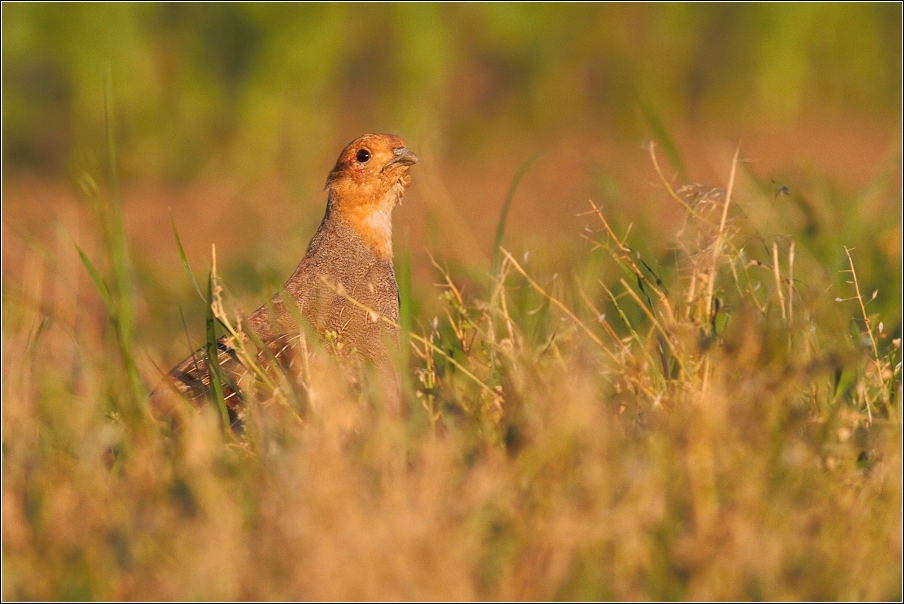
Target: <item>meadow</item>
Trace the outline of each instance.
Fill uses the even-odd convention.
[[[737,25],[748,14],[694,8],[567,9],[573,30],[591,16],[608,32],[606,57],[623,44],[674,55],[675,72],[647,65],[646,78],[672,84],[634,99],[550,92],[578,68],[556,71],[549,49],[566,48],[577,62],[599,51],[594,33],[529,42],[560,15],[546,6],[539,18],[512,8],[421,8],[423,14],[352,18],[343,7],[300,8],[299,23],[356,24],[362,56],[352,56],[328,27],[303,42],[327,58],[306,63],[306,48],[268,45],[290,35],[278,23],[289,17],[258,9],[106,8],[126,25],[102,41],[128,61],[190,87],[159,100],[145,79],[123,77],[115,62],[99,81],[86,76],[93,49],[63,70],[81,87],[33,105],[17,87],[21,56],[56,57],[26,49],[36,30],[76,47],[79,31],[41,7],[4,9],[2,466],[3,599],[48,600],[900,600],[902,593],[900,49],[891,75],[838,63],[831,79],[814,59],[813,79],[771,94],[789,73],[774,66],[811,58],[795,45],[798,24],[819,21],[865,25],[888,20],[856,12],[806,17],[745,8],[758,18],[748,30]],[[219,330],[239,329],[242,317],[275,292],[290,273],[323,213],[322,180],[343,144],[369,129],[397,129],[423,161],[412,169],[412,189],[395,213],[395,267],[401,293],[402,354],[397,359],[405,410],[392,414],[379,392],[348,384],[318,340],[310,339],[304,370],[297,376],[260,363],[247,389],[243,432],[225,427],[216,403],[183,407],[179,424],[153,417],[146,396],[166,369]],[[661,104],[674,91],[699,77],[691,50],[663,43],[691,32],[704,38],[726,22],[743,35],[762,34],[780,57],[760,71],[762,97],[732,96],[730,85],[697,99]],[[274,47],[304,76],[304,86],[276,87]],[[471,31],[472,57],[463,46],[419,31]],[[375,30],[392,23],[402,34],[399,48],[379,47]],[[433,104],[461,72],[472,76],[450,102]],[[600,77],[618,83],[632,68],[612,60]],[[101,27],[90,7],[71,14],[78,28]],[[869,41],[850,41],[865,64],[875,55]],[[764,25],[780,21],[790,29],[785,45]],[[150,35],[155,51],[145,56],[138,41]],[[213,56],[213,77],[195,57]],[[645,35],[618,37],[619,23]],[[368,92],[348,99],[351,81]],[[245,64],[242,43],[258,44]],[[219,37],[203,26],[214,13]],[[725,107],[745,109],[715,121]]]

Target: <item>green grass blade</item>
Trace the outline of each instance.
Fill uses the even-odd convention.
[[[644,345],[644,340],[641,336],[635,329],[630,320],[619,304],[617,298],[611,290],[601,281],[598,282],[609,298],[613,305],[620,319],[630,332],[632,340],[638,345],[638,348],[646,358],[651,367],[660,367]],[[659,376],[664,377],[661,373],[658,373]]]
[[[398,285],[401,334],[400,360],[403,368],[403,374],[407,376],[409,371],[411,361],[410,354],[409,336],[414,326],[415,309],[411,270],[411,254],[409,243],[408,232],[404,236],[404,245],[395,259],[395,271]]]
[[[661,146],[673,167],[677,172],[680,178],[686,179],[686,172],[677,147],[672,139],[669,135],[665,126],[654,111],[649,106],[640,101],[639,105],[644,118],[657,141]]]
[[[109,289],[87,256],[77,244],[76,247],[77,251],[90,276],[104,303],[108,311],[112,313],[113,309]]]
[[[108,294],[110,315],[115,328],[118,347],[131,394],[131,405],[129,412],[138,417],[146,415],[147,409],[143,402],[148,393],[140,376],[134,355],[134,344],[135,316],[133,278],[122,208],[122,201],[118,169],[118,155],[115,138],[115,122],[112,72],[108,66],[105,79],[104,94],[104,112],[106,132],[106,146],[109,176],[110,196],[104,212],[99,216],[112,269],[111,285]]]
[[[50,321],[50,316],[44,316],[41,320],[37,327],[37,329],[32,332],[26,344],[24,356],[27,357],[34,351],[40,338],[41,337]]]
[[[174,218],[170,212],[171,223],[181,262],[189,278],[196,291],[203,301],[206,303],[208,302],[205,298],[192,272],[188,263],[187,258],[175,225]]]
[[[216,322],[213,311],[212,304],[208,303],[206,313],[206,354],[208,366],[210,385],[214,401],[220,412],[226,433],[230,430],[230,420],[222,388],[221,370],[219,360],[218,339],[216,335]],[[208,281],[208,299],[213,301],[213,272],[211,271]]]
[[[134,314],[132,274],[129,268],[129,252],[126,238],[118,171],[118,155],[115,139],[115,122],[112,75],[108,67],[105,84],[105,114],[107,153],[110,189],[111,193],[109,201],[107,227],[108,239],[107,243],[113,274],[112,286],[124,346],[131,351],[134,326]]]
[[[188,349],[192,351],[191,354],[194,366],[195,371],[200,375],[200,371],[198,365],[198,359],[195,351],[195,347],[192,342],[188,331],[188,327],[181,306],[179,308],[183,329],[185,336]]]
[[[497,275],[500,267],[501,257],[500,247],[504,236],[506,222],[508,213],[516,190],[521,180],[527,171],[544,152],[542,150],[537,152],[520,166],[513,179],[502,208],[494,240],[493,256],[492,275]]]

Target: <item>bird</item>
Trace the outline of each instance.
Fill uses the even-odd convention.
[[[374,366],[378,373],[394,375],[392,361],[399,345],[400,299],[393,264],[392,231],[392,211],[400,203],[411,182],[409,169],[420,160],[407,146],[402,137],[390,134],[366,134],[354,140],[343,149],[326,180],[327,202],[324,216],[302,259],[279,293],[250,315],[244,323],[245,330],[260,347],[260,356],[275,359],[286,369],[292,365],[293,344],[301,333],[298,319],[302,317],[330,349],[344,359]],[[151,393],[151,402],[158,412],[166,413],[174,409],[173,394],[200,404],[211,397],[210,367],[206,348],[201,348],[172,368]],[[235,342],[225,335],[217,341],[217,373],[226,377],[222,386],[233,428],[240,425],[241,393],[236,385],[247,370],[236,353]]]

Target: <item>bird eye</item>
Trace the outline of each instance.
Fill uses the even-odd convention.
[[[357,152],[356,157],[357,161],[361,163],[366,163],[371,157],[371,153],[366,149],[361,149]]]

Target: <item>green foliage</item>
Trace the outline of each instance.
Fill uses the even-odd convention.
[[[131,177],[186,179],[197,174],[211,155],[234,170],[249,173],[313,156],[349,120],[359,127],[372,123],[420,137],[443,132],[461,153],[499,126],[514,123],[537,130],[605,131],[635,139],[644,129],[638,109],[660,123],[677,119],[724,124],[728,106],[731,123],[754,125],[764,121],[792,124],[804,115],[844,115],[852,111],[899,115],[901,10],[896,4],[627,5],[499,6],[442,5],[352,6],[337,5],[49,4],[11,3],[3,6],[3,165],[38,167],[56,174],[89,161],[100,119],[96,112],[104,65],[111,65],[125,113],[121,144],[124,172]]]

